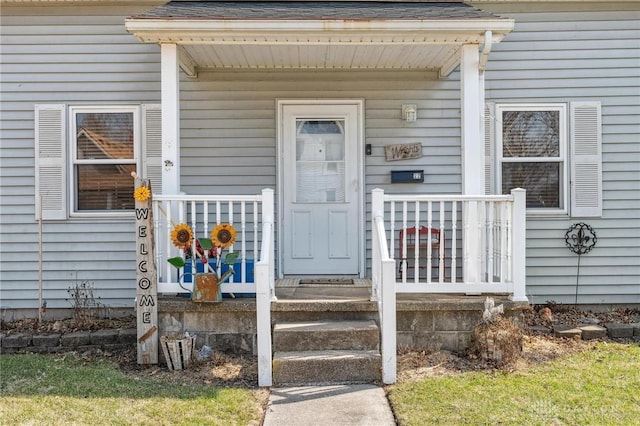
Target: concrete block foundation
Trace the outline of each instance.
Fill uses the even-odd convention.
[[[445,350],[461,352],[469,347],[473,328],[481,317],[486,296],[428,295],[404,295],[398,295],[397,308],[397,337],[398,347],[414,350]],[[226,299],[218,303],[195,303],[187,298],[160,298],[158,310],[159,335],[188,332],[196,334],[196,348],[205,344],[217,350],[239,353],[257,354],[256,335],[256,313],[255,298]],[[378,320],[377,303],[366,300],[333,301],[329,300],[301,301],[272,302],[272,322],[334,320]],[[529,305],[522,302],[513,302],[495,295],[496,304],[504,304],[506,314],[521,322],[521,311]]]

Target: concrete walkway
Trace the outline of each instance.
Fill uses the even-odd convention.
[[[374,385],[362,384],[355,385],[331,385],[282,388],[272,388],[263,426],[350,426],[354,425],[371,426],[392,426],[396,425],[391,409],[382,388]]]

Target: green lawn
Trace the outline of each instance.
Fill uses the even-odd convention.
[[[400,425],[464,424],[471,425],[497,424],[510,425],[640,425],[640,345],[601,343],[584,352],[529,369],[510,373],[496,372],[471,372],[453,376],[424,378],[415,382],[397,384],[389,388],[389,397]],[[179,425],[183,424],[240,425],[259,424],[262,414],[261,404],[252,391],[247,389],[214,387],[210,385],[174,383],[129,376],[121,372],[116,364],[106,360],[88,361],[73,356],[37,355],[0,355],[0,424],[40,424]]]
[[[394,385],[390,388],[389,397],[400,425],[462,424],[471,425],[499,424],[510,425],[640,425],[640,345],[602,343],[587,351],[524,371],[508,373],[470,372],[455,376],[425,378],[415,382]]]
[[[176,384],[128,376],[119,370],[117,365],[108,361],[86,361],[73,356],[35,355],[0,355],[0,425],[25,424],[36,425],[95,424],[124,425],[180,425],[185,424],[238,425],[259,424],[262,414],[262,408],[251,390],[236,388],[221,388],[200,384]]]

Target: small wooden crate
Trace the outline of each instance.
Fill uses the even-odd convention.
[[[193,356],[193,351],[195,344],[195,336],[182,335],[180,336],[161,336],[160,341],[164,356],[169,370],[183,370],[189,367]]]

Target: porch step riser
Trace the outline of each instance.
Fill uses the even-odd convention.
[[[371,321],[331,321],[280,323],[275,325],[273,335],[273,346],[275,351],[283,352],[300,351],[343,350],[379,350],[379,330],[375,322]]]
[[[375,321],[371,320],[332,320],[276,322],[273,332],[273,344],[275,352],[273,362],[273,382],[278,385],[333,383],[368,383],[380,380],[381,360],[379,349],[379,329]]]
[[[274,385],[280,386],[284,385],[358,383],[369,383],[381,380],[381,355],[376,351],[309,351],[305,352],[275,352],[273,362],[273,379]]]

